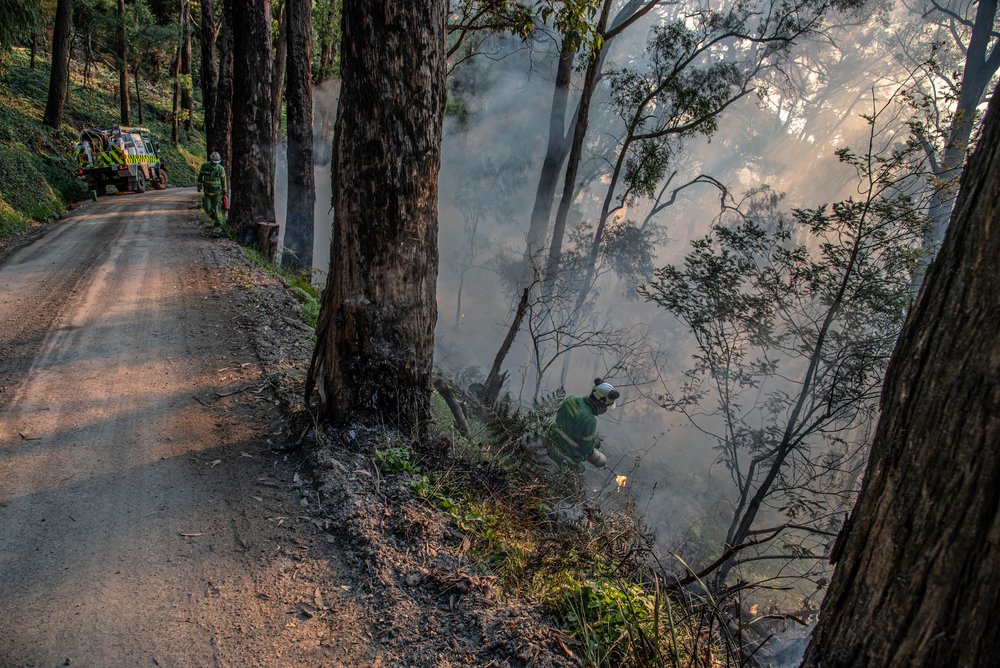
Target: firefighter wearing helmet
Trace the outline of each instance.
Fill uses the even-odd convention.
[[[599,451],[600,440],[597,434],[596,417],[615,407],[620,394],[615,388],[598,377],[590,394],[585,397],[568,395],[557,412],[555,420],[547,435],[546,444],[549,457],[558,465],[568,467],[578,472],[583,472],[583,462],[590,461],[596,468],[603,468],[607,458]]]
[[[225,168],[221,165],[221,158],[218,152],[212,152],[209,157],[209,161],[202,164],[197,181],[198,192],[204,191],[202,199],[203,209],[212,221],[213,227],[222,225],[222,201],[227,189]]]

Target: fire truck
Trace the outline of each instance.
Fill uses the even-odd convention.
[[[77,165],[76,176],[85,181],[96,196],[107,195],[107,186],[112,185],[120,192],[127,191],[143,194],[148,184],[159,190],[166,189],[168,177],[157,154],[159,143],[151,137],[148,129],[140,127],[113,126],[83,129],[75,146]]]

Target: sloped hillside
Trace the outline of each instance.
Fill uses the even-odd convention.
[[[69,92],[62,130],[56,131],[42,123],[49,81],[49,56],[43,52],[37,55],[34,69],[30,68],[30,53],[25,49],[14,48],[0,67],[0,239],[22,230],[32,223],[49,222],[87,195],[85,186],[75,178],[72,148],[80,130],[86,127],[119,124],[117,75],[101,63],[91,63],[86,73],[81,63],[72,61]],[[161,157],[170,176],[171,186],[194,185],[198,166],[203,162],[205,142],[200,118],[195,118],[195,132],[180,131],[180,142],[175,146],[170,142],[172,98],[169,80],[152,81],[140,79],[143,118],[140,123],[133,82],[133,124],[146,126],[161,142]]]

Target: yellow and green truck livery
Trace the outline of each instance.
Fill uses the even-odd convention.
[[[76,176],[85,181],[97,196],[107,195],[107,186],[112,185],[120,192],[127,191],[143,194],[148,184],[159,190],[166,189],[168,177],[157,154],[158,142],[151,137],[148,129],[141,127],[114,126],[83,129],[75,146],[77,165]]]

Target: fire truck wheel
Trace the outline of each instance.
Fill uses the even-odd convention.
[[[160,168],[159,173],[159,180],[154,181],[154,185],[155,189],[159,190],[163,190],[167,188],[168,180],[168,176],[166,171]]]
[[[93,189],[98,197],[107,195],[107,185],[104,181],[96,184]]]
[[[137,174],[136,180],[136,184],[135,193],[139,194],[144,193],[146,188],[146,184],[144,175],[141,172]]]

